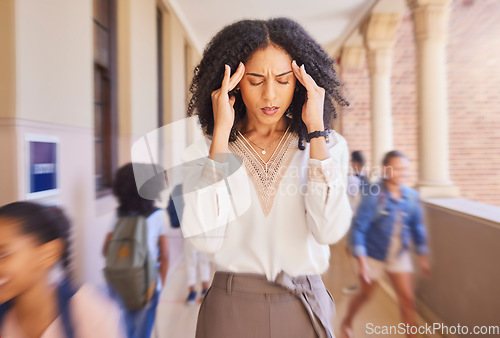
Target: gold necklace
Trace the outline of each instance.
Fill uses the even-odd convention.
[[[268,149],[270,149],[276,142],[282,138],[282,136],[286,133],[286,129],[285,132],[281,135],[269,146],[265,148],[263,148],[255,143],[251,140],[248,138],[246,138],[248,141],[260,149],[261,149],[261,153],[264,155],[266,154]],[[244,136],[243,133],[242,135]]]

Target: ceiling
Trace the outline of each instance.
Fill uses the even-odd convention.
[[[306,1],[286,0],[170,0],[171,5],[186,28],[198,50],[202,51],[204,47],[217,32],[225,26],[241,19],[267,19],[273,17],[288,17],[294,19],[305,27],[308,32],[332,54],[354,29],[360,21],[373,6],[376,0],[312,0]]]

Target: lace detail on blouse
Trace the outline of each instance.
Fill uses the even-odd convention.
[[[202,169],[200,181],[206,185],[210,185],[220,181],[227,177],[227,167],[222,163],[216,163],[213,161],[209,161],[207,160]]]
[[[268,216],[272,208],[275,197],[279,189],[280,184],[297,150],[298,136],[287,129],[269,160],[265,163],[248,141],[244,137],[241,133],[238,133],[236,140],[229,144],[229,149],[235,154],[241,156],[247,173],[251,179],[257,192],[258,197],[265,216]]]

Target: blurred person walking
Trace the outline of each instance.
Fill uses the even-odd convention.
[[[364,195],[353,222],[352,237],[352,252],[358,261],[361,290],[349,303],[348,311],[342,322],[341,338],[353,337],[352,326],[352,320],[362,305],[369,300],[378,281],[386,272],[396,292],[403,322],[410,325],[415,325],[415,305],[413,285],[413,266],[409,250],[410,240],[414,243],[421,271],[427,278],[430,274],[430,270],[427,255],[427,241],[426,230],[422,221],[422,212],[418,192],[404,185],[406,179],[409,162],[406,156],[402,152],[395,150],[386,154],[383,160],[383,179],[378,185],[370,187],[370,194]]]
[[[211,276],[211,272],[210,263],[207,254],[199,251],[187,240],[183,240],[188,290],[188,295],[185,304],[192,305],[196,304],[197,296],[196,286],[199,275],[202,288],[200,296],[200,300],[202,300],[208,289]],[[167,208],[167,212],[170,219],[170,223],[173,228],[179,228],[181,223],[184,206],[184,201],[182,195],[182,185],[176,185],[172,191]],[[173,201],[175,197],[176,202]]]
[[[126,337],[121,323],[119,309],[113,301],[106,298],[89,285],[83,285],[78,288],[71,279],[69,271],[70,263],[70,222],[60,208],[44,206],[30,202],[16,202],[0,207],[0,333],[1,337],[18,338],[38,337],[45,338],[83,338],[104,337],[117,338]],[[63,268],[62,278],[54,280],[57,270]]]
[[[353,151],[351,154],[351,167],[352,171],[348,178],[347,193],[353,214],[353,220],[362,197],[369,192],[369,182],[366,171],[366,162],[364,154],[360,151]],[[351,245],[350,247],[353,226],[352,226],[343,241],[346,245],[345,252],[348,255],[344,258],[348,261],[349,271],[350,273],[347,274],[346,279],[353,279],[352,283],[346,287],[342,288],[342,292],[345,294],[351,294],[357,292],[356,273],[356,261],[352,262]]]
[[[117,287],[111,285],[111,290],[117,297],[124,311],[128,338],[149,338],[153,328],[157,307],[162,287],[165,283],[168,269],[168,252],[166,230],[167,222],[165,210],[156,207],[153,199],[147,199],[142,197],[138,190],[133,170],[148,172],[147,164],[129,163],[118,169],[113,184],[113,193],[118,200],[119,204],[116,217],[111,229],[107,235],[103,247],[103,255],[108,256],[112,244],[120,245],[120,239],[113,236],[124,231],[122,225],[127,226],[127,222],[137,223],[136,227],[145,226],[146,235],[139,239],[131,238],[136,242],[146,241],[147,251],[147,257],[153,260],[156,278],[151,289],[147,288],[146,303],[139,308],[128,305],[124,298],[129,295],[123,293],[119,296]],[[159,200],[161,191],[166,187],[162,179],[154,179],[146,183],[149,191],[146,195]],[[125,246],[121,248],[116,247],[116,252],[120,258],[128,257],[141,248],[130,248]],[[123,277],[115,283],[122,283],[123,288],[127,289],[127,284],[132,278]],[[135,233],[137,237],[141,236],[143,230],[136,229]],[[107,262],[116,261],[116,257],[107,258]],[[145,273],[145,267],[136,273]],[[135,288],[137,283],[128,287]],[[125,270],[124,276],[130,276]]]
[[[350,204],[353,211],[353,215],[355,215],[360,202],[363,196],[368,193],[369,185],[370,185],[368,177],[366,170],[366,160],[364,155],[362,151],[353,151],[351,154],[351,163],[352,173],[348,177],[348,183],[347,192],[349,199]]]

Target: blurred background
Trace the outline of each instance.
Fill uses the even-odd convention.
[[[131,161],[131,146],[146,134],[163,126],[185,118],[190,80],[206,44],[223,26],[244,18],[290,17],[303,25],[337,61],[337,68],[351,104],[339,116],[333,127],[347,138],[350,150],[362,150],[367,157],[369,169],[377,165],[386,151],[400,149],[411,159],[410,184],[421,193],[430,242],[432,278],[415,278],[419,323],[445,323],[449,325],[500,325],[500,158],[500,0],[318,0],[303,2],[280,0],[265,1],[215,0],[0,0],[0,205],[26,199],[63,206],[73,221],[75,246],[73,268],[78,281],[103,286],[101,247],[115,212],[116,202],[110,191],[113,174],[119,166]],[[168,282],[160,300],[155,331],[157,337],[193,337],[198,308],[184,305],[186,294],[182,237],[176,228],[169,231],[170,268]],[[384,325],[398,324],[399,314],[393,292],[382,284],[375,301],[367,305],[356,319],[355,336],[363,337],[364,325],[368,322]],[[191,120],[169,133],[161,134],[154,156],[167,165],[173,164],[187,146],[202,135],[195,121]],[[343,272],[350,269],[341,245],[332,246],[331,268],[323,277],[337,301],[336,328],[349,298],[339,290],[346,284]]]

